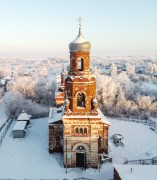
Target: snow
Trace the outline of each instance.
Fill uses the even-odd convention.
[[[70,180],[75,178],[84,177],[93,179],[98,180],[104,180],[113,179],[113,168],[110,163],[104,164],[101,168],[99,173],[99,169],[94,169],[90,168],[86,170],[79,168],[67,168],[67,175],[63,166],[63,155],[58,153],[49,154],[48,149],[48,129],[47,118],[43,119],[31,120],[31,126],[28,130],[26,135],[24,139],[14,139],[11,134],[14,123],[11,126],[0,148],[0,178],[2,179],[6,178],[19,179],[56,179],[60,180],[66,178]]]
[[[41,119],[31,120],[31,126],[28,130],[26,135],[24,139],[14,139],[11,134],[12,130],[14,126],[15,121],[11,126],[0,148],[0,178],[7,178],[22,179],[26,178],[30,179],[36,178],[45,179],[51,178],[62,179],[67,178],[72,179],[81,177],[85,177],[97,180],[104,180],[113,179],[113,167],[111,163],[107,163],[102,165],[99,173],[99,169],[94,169],[90,168],[86,170],[78,168],[68,168],[68,172],[66,175],[63,165],[63,155],[59,153],[49,154],[48,149],[48,118],[43,118]],[[109,154],[113,159],[113,163],[119,165],[120,161],[122,162],[127,159],[140,159],[144,158],[148,159],[157,156],[157,134],[149,129],[149,127],[140,123],[130,122],[121,121],[109,118],[110,123],[111,122],[112,126],[110,126],[109,135]],[[111,138],[115,134],[121,134],[124,138],[124,147],[116,147],[113,143]],[[153,177],[156,173],[152,168],[151,172]],[[134,167],[133,172],[134,174]]]
[[[19,121],[20,120],[30,120],[31,116],[31,115],[28,114],[23,111],[20,115],[19,115],[17,120]]]
[[[157,166],[155,165],[114,165],[114,166],[122,180],[148,180],[148,179],[152,180],[156,180],[157,178]]]
[[[155,84],[153,84],[149,82],[147,82],[149,83],[145,82],[141,85],[140,89],[141,87],[142,92],[150,94],[152,93],[156,93],[157,89],[157,85]]]
[[[100,109],[98,109],[98,112],[101,117],[101,121],[106,124],[111,125],[110,121],[106,118],[108,117],[105,117],[103,113],[102,113]]]
[[[111,125],[107,118],[107,116],[106,118],[100,110],[99,108],[98,110],[98,115],[94,116],[94,118],[101,118],[101,121],[106,124]],[[88,119],[93,118],[93,115],[68,115],[70,116],[64,115],[63,118],[70,118],[74,119],[81,118],[90,118]]]
[[[157,136],[156,132],[149,129],[149,128],[150,127],[140,123],[123,121],[112,119],[111,118],[109,119],[112,125],[110,126],[109,141],[109,155],[114,158],[113,159],[113,163],[122,163],[126,161],[124,160],[146,159],[150,159],[154,157],[157,157]],[[120,134],[124,137],[123,138],[124,147],[116,147],[113,142],[112,137],[115,134]]]
[[[1,79],[1,84],[4,85],[6,84],[6,79]]]
[[[17,121],[13,129],[14,130],[24,130],[26,126],[27,122],[25,121]]]
[[[71,42],[70,44],[77,44],[86,42],[89,41],[85,39],[82,35],[83,34],[79,34],[76,39]]]
[[[57,121],[62,120],[63,114],[63,112],[59,112],[61,113],[55,113],[51,115],[53,116],[49,118],[48,123],[52,123]]]

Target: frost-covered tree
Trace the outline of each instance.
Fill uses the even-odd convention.
[[[125,65],[127,69],[127,73],[130,77],[132,79],[135,75],[135,65],[129,64],[131,63],[126,63]]]
[[[4,75],[7,76],[11,76],[12,74],[12,70],[10,64],[7,63],[4,68]]]
[[[136,99],[139,109],[146,112],[152,112],[157,111],[157,104],[155,101],[154,103],[154,98],[153,98],[149,96],[142,96],[141,95],[137,96],[137,99]]]
[[[13,92],[9,92],[5,94],[4,98],[4,102],[6,106],[7,110],[7,113],[9,117],[14,117],[18,115],[18,113],[22,111],[25,101],[22,95],[20,95],[22,94],[16,91],[11,91]]]
[[[117,75],[117,67],[115,63],[112,63],[111,68],[110,66],[111,70],[111,76],[113,76]]]
[[[48,75],[48,71],[46,66],[43,66],[41,72],[40,73],[41,77],[46,78]]]
[[[35,90],[36,80],[31,78],[32,77],[25,76],[27,77],[23,76],[21,77],[18,78],[18,79],[10,81],[8,85],[10,91],[17,91],[21,93],[25,98],[32,99],[35,97]]]
[[[52,94],[54,94],[53,91],[53,89],[49,82],[45,80],[39,79],[36,85],[35,90],[35,98],[38,103],[51,104],[52,102]]]
[[[17,76],[21,76],[24,75],[25,71],[25,70],[24,66],[20,64],[20,65],[17,66],[15,71],[17,71],[15,72],[19,75]]]

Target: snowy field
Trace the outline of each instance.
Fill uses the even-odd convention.
[[[13,130],[14,122],[8,132],[0,148],[0,178],[13,178],[17,179],[24,178],[38,178],[42,179],[47,178],[62,179],[67,178],[71,180],[75,178],[84,177],[91,178],[97,180],[107,180],[113,178],[113,168],[112,164],[108,163],[101,166],[100,173],[98,169],[90,169],[92,168],[86,170],[77,168],[68,168],[68,172],[66,175],[63,165],[63,158],[61,154],[48,154],[48,129],[47,118],[43,119],[37,119],[31,121],[31,126],[28,130],[25,139],[13,139],[11,132],[12,128]],[[109,136],[109,150],[110,154],[113,158],[113,163],[119,163],[123,159],[130,159],[151,158],[157,156],[157,135],[154,131],[150,130],[148,126],[139,123],[131,122],[127,122],[110,119],[111,123],[110,131]],[[123,135],[125,147],[116,147],[113,143],[111,138],[113,134],[117,133]]]
[[[111,124],[109,137],[110,141],[109,143],[110,149],[110,156],[112,156],[115,161],[115,163],[119,163],[116,161],[125,159],[127,160],[142,159],[149,159],[155,157],[157,157],[157,134],[156,132],[151,130],[149,126],[139,123],[134,122],[122,121],[111,119],[110,120]],[[113,143],[112,139],[113,134],[121,134],[124,138],[123,143],[124,141],[124,147],[116,147]]]
[[[101,167],[100,173],[98,169],[87,169],[87,170],[76,168],[78,169],[68,169],[67,175],[63,166],[63,158],[61,154],[48,154],[48,129],[47,118],[44,119],[31,120],[31,126],[28,131],[26,137],[23,139],[13,139],[11,132],[12,128],[13,130],[14,122],[8,132],[0,148],[0,178],[7,178],[20,179],[24,178],[31,179],[35,178],[46,179],[54,178],[55,179],[62,179],[67,178],[70,180],[80,177],[85,177],[100,180],[107,180],[113,177],[113,166],[109,163]]]

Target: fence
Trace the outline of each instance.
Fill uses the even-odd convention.
[[[0,129],[0,133],[3,128],[7,123],[10,119],[8,119],[1,125]]]
[[[4,125],[0,132],[0,145],[1,145],[4,138],[9,128],[13,121],[12,117],[11,119],[8,119],[5,124],[5,127]]]
[[[136,118],[133,116],[122,115],[112,114],[106,114],[106,116],[112,117],[116,118],[116,120],[128,121],[132,122],[141,123],[149,126],[151,130],[152,129],[153,131],[157,130],[157,122],[154,121],[150,119],[142,119],[138,117]]]
[[[146,159],[132,160],[127,161],[123,164],[131,164],[138,165],[136,164],[141,165],[157,165],[157,157],[155,157],[151,159]]]
[[[31,119],[35,119],[39,118],[48,117],[49,116],[49,112],[46,112],[42,113],[32,114]]]

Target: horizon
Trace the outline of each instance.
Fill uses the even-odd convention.
[[[24,59],[32,58],[41,59],[46,59],[49,57],[69,57],[69,50],[68,46],[70,42],[74,40],[78,34],[79,27],[77,19],[80,15],[83,18],[82,29],[83,36],[91,42],[92,47],[91,52],[91,56],[103,56],[101,57],[112,56],[149,55],[155,55],[157,47],[157,38],[156,34],[157,28],[156,21],[157,13],[156,9],[157,3],[155,0],[146,1],[148,0],[139,1],[133,0],[130,2],[125,2],[125,0],[118,1],[114,0],[113,1],[101,0],[98,2],[88,0],[84,2],[83,0],[75,2],[71,0],[65,2],[60,0],[56,1],[47,0],[45,1],[41,0],[27,1],[14,0],[14,1],[9,0],[1,1],[0,14],[1,18],[0,22],[1,26],[0,35],[0,57],[8,58],[13,57]]]

